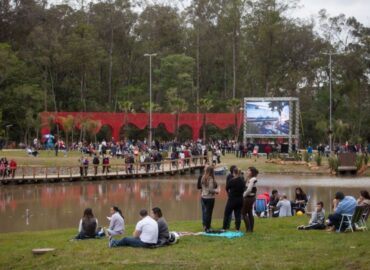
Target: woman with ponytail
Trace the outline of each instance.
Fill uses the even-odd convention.
[[[124,233],[124,219],[121,210],[116,206],[112,206],[110,210],[112,215],[109,217],[107,218],[111,221],[110,222],[109,228],[105,231],[108,236],[112,236],[122,234]]]

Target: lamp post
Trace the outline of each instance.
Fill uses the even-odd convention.
[[[7,125],[6,126],[6,137],[5,148],[7,146],[9,139],[9,130],[13,125],[14,124],[9,124]]]
[[[338,53],[329,52],[327,53],[321,53],[324,55],[329,55],[329,147],[330,153],[332,150],[332,55],[338,55]]]
[[[143,55],[146,57],[149,57],[149,139],[148,146],[151,146],[152,142],[152,57],[154,57],[158,54],[154,53],[150,54],[147,53]]]

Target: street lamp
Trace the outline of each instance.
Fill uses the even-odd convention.
[[[149,139],[148,146],[151,146],[152,142],[152,57],[154,57],[158,54],[154,53],[150,54],[147,53],[143,55],[146,57],[149,57]]]
[[[329,53],[321,53],[324,55],[329,55],[329,147],[330,153],[332,150],[332,55],[337,55],[340,53],[327,52]]]
[[[7,146],[9,139],[9,130],[13,125],[14,124],[9,124],[5,126],[6,128],[6,137],[5,148]]]

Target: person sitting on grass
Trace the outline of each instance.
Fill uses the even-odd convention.
[[[316,206],[316,211],[313,212],[311,218],[309,222],[309,225],[306,226],[302,225],[297,228],[299,230],[313,230],[311,229],[321,230],[326,228],[325,223],[325,211],[323,207],[323,202],[319,201]]]
[[[366,207],[370,206],[370,196],[368,192],[369,191],[363,190],[361,191],[360,192],[360,196],[357,200],[357,205],[360,206],[368,206]]]
[[[328,216],[328,231],[334,231],[339,229],[342,218],[342,214],[354,215],[352,214],[354,213],[357,203],[354,197],[350,196],[345,196],[343,192],[337,192],[335,195],[335,199],[333,200],[334,212],[334,213]],[[343,231],[346,229],[345,226],[342,226],[341,231]]]
[[[286,195],[284,194],[283,194],[280,199],[276,206],[277,209],[279,209],[279,217],[287,217],[292,216],[291,206],[291,202],[288,200]]]
[[[274,217],[278,217],[279,215],[279,210],[277,209],[277,205],[279,201],[279,194],[277,190],[275,189],[273,189],[270,197],[269,208],[270,212],[270,216]]]
[[[161,209],[158,207],[154,207],[152,210],[152,215],[153,219],[157,221],[158,227],[158,240],[157,245],[160,246],[166,245],[169,244],[169,232],[167,223],[163,216]]]
[[[295,212],[301,211],[301,212],[305,213],[305,206],[308,201],[307,195],[304,192],[301,187],[297,187],[295,190],[295,201],[293,202],[291,202],[292,210],[295,210]],[[294,214],[292,211],[292,216]]]
[[[109,237],[109,247],[129,246],[134,247],[150,248],[156,245],[158,241],[158,224],[154,219],[149,216],[147,210],[143,209],[139,212],[141,219],[136,225],[135,230],[132,237],[126,237],[120,240],[113,240],[112,237]]]
[[[84,211],[83,216],[80,220],[79,227],[78,232],[79,230],[79,234],[74,238],[77,240],[81,240],[86,239],[95,238],[97,234],[98,221],[94,216],[91,208],[86,208]]]
[[[108,236],[112,236],[122,234],[124,233],[124,226],[125,228],[124,219],[121,210],[116,206],[112,206],[110,210],[112,215],[108,219],[110,220],[110,224],[108,230],[107,228],[105,234]]]

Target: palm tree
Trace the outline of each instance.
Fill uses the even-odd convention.
[[[239,136],[239,132],[238,123],[237,119],[238,115],[240,109],[241,101],[240,99],[231,99],[227,101],[227,106],[232,113],[234,113],[234,140],[237,141]]]
[[[133,106],[133,102],[128,100],[124,101],[120,101],[119,104],[120,109],[125,113],[124,120],[124,136],[126,140],[128,137],[128,113],[133,112],[134,112]]]
[[[65,131],[66,140],[66,144],[67,150],[69,145],[68,140],[69,136],[69,132],[72,132],[72,142],[73,140],[73,132],[75,121],[74,117],[71,115],[66,116],[68,117],[61,117],[61,123],[63,127],[64,133]]]
[[[206,113],[213,108],[213,100],[208,98],[203,98],[199,100],[200,110],[203,114],[203,142],[207,141],[206,140]]]

